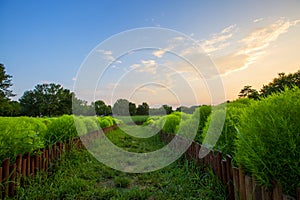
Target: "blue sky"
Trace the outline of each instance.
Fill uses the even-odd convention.
[[[1,0],[0,5],[0,23],[1,27],[0,42],[0,63],[4,64],[8,73],[13,76],[13,89],[19,99],[25,90],[33,89],[36,84],[51,82],[59,83],[72,90],[77,72],[86,57],[99,43],[116,34],[130,29],[146,27],[161,27],[175,30],[190,36],[201,44],[204,50],[209,54],[221,73],[225,89],[226,99],[234,99],[243,86],[249,84],[259,89],[262,85],[267,83],[280,72],[296,72],[300,67],[299,59],[300,11],[300,1],[277,1],[272,0],[262,1],[157,1],[34,1]],[[149,103],[154,105],[164,100],[170,104],[177,105],[167,95]],[[154,60],[138,58],[135,64],[148,64]],[[209,98],[198,97],[197,103],[210,103]],[[101,98],[110,103],[110,99],[99,94],[96,98]],[[120,88],[120,93],[116,94],[116,98],[125,96]],[[141,97],[133,97],[132,101],[143,101]],[[145,101],[149,101],[146,94],[141,94]],[[195,86],[197,92],[203,89]],[[115,77],[112,72],[108,77]],[[193,104],[188,101],[183,104]],[[127,85],[130,80],[122,84]],[[157,96],[163,96],[159,92]]]

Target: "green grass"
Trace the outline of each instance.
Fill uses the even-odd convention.
[[[142,123],[146,122],[149,117],[148,115],[137,115],[133,116],[114,116],[114,118],[124,121],[122,122],[126,124],[131,123]]]
[[[29,180],[26,189],[19,188],[17,194],[14,199],[150,199],[225,199],[224,189],[217,178],[210,171],[206,172],[201,168],[192,162],[188,162],[183,158],[162,169],[148,173],[134,174],[121,172],[110,168],[99,162],[85,150],[78,151],[73,150],[67,155],[65,160],[55,171],[55,172],[46,179],[45,176],[40,175],[33,179]],[[137,152],[153,151],[163,146],[162,142],[155,136],[145,139],[128,137],[132,139],[124,139],[125,133],[120,130],[116,130],[107,134],[115,143],[128,151]],[[140,145],[135,145],[134,141],[138,141]],[[141,132],[141,129],[136,130]]]
[[[116,145],[127,151],[131,152],[142,153],[151,152],[159,149],[163,147],[165,144],[161,142],[160,137],[157,133],[156,135],[156,130],[152,129],[149,127],[137,126],[133,128],[132,126],[121,126],[120,128],[107,134],[108,139]],[[152,137],[150,136],[155,135]]]

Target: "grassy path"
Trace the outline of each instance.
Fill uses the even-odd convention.
[[[203,170],[193,164],[193,162],[188,162],[183,159],[179,160],[164,168],[153,172],[140,174],[124,173],[110,168],[99,162],[85,150],[79,151],[72,151],[67,156],[65,160],[56,170],[53,174],[46,179],[43,175],[29,181],[29,185],[24,189],[20,188],[15,199],[129,199],[147,199],[151,200],[158,199],[225,199],[224,190],[219,181],[209,172],[204,173]],[[108,133],[107,137],[115,144],[127,151],[138,152],[149,152],[160,148],[165,145],[160,141],[157,135],[147,138],[139,138],[133,137],[125,133],[129,131],[146,135],[148,131],[139,127],[127,126]]]

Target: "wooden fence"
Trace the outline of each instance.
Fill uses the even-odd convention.
[[[71,146],[75,146],[78,150],[80,148],[84,148],[83,142],[84,143],[99,137],[99,131],[95,131],[82,136],[81,138],[77,137],[71,140],[72,141],[59,142],[48,147],[36,150],[31,153],[20,154],[16,156],[14,164],[9,160],[11,159],[7,158],[2,161],[2,165],[0,165],[0,199],[10,196],[11,197],[15,196],[16,188],[20,186],[24,187],[24,178],[30,176],[34,177],[37,173],[42,171],[48,174],[51,168],[55,167],[55,165],[60,163],[63,154],[68,153]],[[106,133],[118,127],[115,125],[110,127],[101,129]]]
[[[237,168],[232,165],[232,160],[231,156],[227,155],[223,156],[220,151],[209,151],[206,156],[200,159],[199,154],[201,147],[201,145],[196,142],[192,141],[185,141],[191,143],[191,144],[185,153],[186,158],[189,160],[194,159],[198,165],[207,165],[211,166],[213,170],[215,175],[219,178],[226,187],[227,199],[232,200],[294,200],[296,199],[287,195],[283,194],[282,189],[278,183],[274,183],[272,191],[267,190],[266,188],[261,186],[257,184],[254,177],[249,176],[244,174],[243,170],[241,168]],[[164,142],[168,143],[174,139],[178,141],[176,145],[180,145],[180,142],[184,140],[183,138],[172,134],[161,133],[161,137]],[[300,200],[300,188],[297,188],[296,200]]]

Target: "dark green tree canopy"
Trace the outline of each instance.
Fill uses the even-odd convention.
[[[161,106],[163,107],[166,112],[167,115],[172,113],[172,111],[173,113],[172,106],[166,105]]]
[[[100,116],[104,116],[111,115],[112,111],[111,112],[111,108],[108,104],[107,106],[104,101],[101,100],[95,101],[94,106],[95,104],[95,107],[96,115]]]
[[[291,73],[287,75],[284,73],[279,73],[277,78],[274,78],[273,81],[266,85],[263,85],[262,89],[259,92],[248,85],[243,88],[240,92],[238,96],[241,98],[246,97],[254,99],[258,99],[261,97],[266,97],[274,93],[282,92],[283,91],[287,88],[299,87],[300,89],[300,70],[299,70],[295,73]]]
[[[254,100],[259,99],[259,94],[257,90],[252,88],[252,86],[246,85],[248,86],[244,86],[244,87],[240,92],[238,96],[240,97],[238,98],[249,98],[254,99],[256,99]]]
[[[149,105],[145,102],[143,102],[142,105],[138,105],[136,112],[137,115],[149,115]]]
[[[20,114],[20,107],[19,103],[15,101],[11,101],[10,97],[11,97],[15,96],[10,88],[13,84],[12,83],[12,76],[6,73],[4,65],[0,63],[0,116],[15,116]]]
[[[272,82],[271,81],[268,85],[264,85],[260,91],[261,96],[263,96],[265,97],[273,93],[284,91],[285,87],[290,88],[294,87],[295,86],[300,88],[300,70],[299,70],[295,73],[291,73],[287,75],[284,73],[279,73],[277,78],[274,78]]]
[[[194,113],[195,109],[199,107],[200,106],[193,106],[189,107],[183,106],[179,106],[181,107],[176,108],[176,111],[180,112],[184,112],[185,113],[190,114]]]
[[[137,110],[136,105],[135,103],[129,102],[129,112],[131,116],[136,115]]]
[[[11,97],[15,96],[15,94],[13,94],[12,90],[8,89],[13,85],[12,82],[12,76],[7,74],[6,73],[5,69],[3,64],[0,63],[0,101],[9,99]]]
[[[36,86],[34,90],[26,91],[20,99],[19,99],[23,114],[31,116],[56,116],[64,114],[72,114],[72,94],[69,89],[64,89],[61,85],[52,83],[48,84],[40,84]]]
[[[129,101],[125,99],[118,99],[114,104],[112,110],[113,114],[116,115],[124,116],[128,116],[130,115],[129,110]]]

